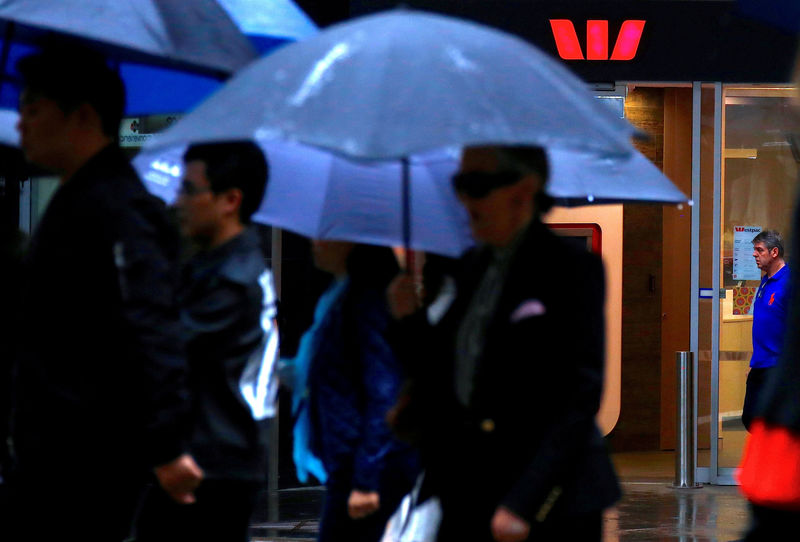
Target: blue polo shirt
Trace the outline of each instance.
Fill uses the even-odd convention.
[[[778,361],[783,345],[786,326],[786,315],[788,311],[789,297],[789,269],[786,265],[771,277],[763,277],[753,304],[753,317],[752,336],[753,352],[750,362],[750,368],[766,368],[774,366]]]

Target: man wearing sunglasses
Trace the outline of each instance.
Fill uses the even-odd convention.
[[[601,540],[603,510],[619,498],[619,488],[606,448],[594,421],[600,402],[604,370],[604,275],[601,260],[553,235],[539,219],[553,202],[544,192],[548,171],[546,152],[536,147],[475,147],[465,149],[453,186],[467,212],[478,247],[464,257],[457,281],[457,294],[446,314],[433,327],[425,320],[424,311],[418,311],[410,278],[399,276],[390,287],[388,297],[393,316],[400,320],[396,344],[412,378],[408,405],[397,413],[396,423],[418,435],[426,473],[426,492],[440,496],[442,517],[438,541]]]
[[[251,215],[258,209],[264,194],[269,168],[261,149],[251,141],[193,145],[184,153],[185,170],[176,205],[182,234],[199,249],[184,269],[179,299],[181,320],[186,336],[186,355],[189,367],[189,390],[192,406],[191,428],[188,448],[204,473],[204,479],[197,489],[194,502],[180,506],[157,486],[148,495],[138,525],[137,540],[144,542],[173,542],[201,540],[248,542],[249,519],[255,507],[257,495],[266,480],[267,440],[266,420],[274,416],[277,385],[273,370],[278,347],[275,292],[257,233],[249,226]]]

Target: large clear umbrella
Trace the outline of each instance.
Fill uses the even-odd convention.
[[[282,139],[312,145],[355,158],[378,159],[403,159],[402,196],[404,245],[412,247],[411,204],[408,156],[431,149],[474,144],[528,144],[622,155],[630,154],[633,150],[629,140],[635,129],[596,101],[582,82],[556,61],[523,40],[488,27],[450,17],[414,11],[399,10],[372,15],[333,26],[306,40],[289,45],[239,71],[226,85],[193,111],[145,146],[150,148],[191,142],[242,139]]]
[[[261,144],[270,163],[270,177],[265,199],[253,217],[255,221],[287,229],[311,238],[344,240],[391,246],[403,245],[400,184],[401,168],[397,161],[352,161],[331,153],[299,144],[270,141]],[[687,202],[687,197],[646,158],[636,150],[630,157],[612,159],[568,151],[550,150],[549,155],[551,174],[546,191],[562,205],[632,202],[660,204],[677,204]],[[409,248],[450,256],[458,256],[473,243],[466,214],[452,190],[450,180],[458,167],[458,152],[454,150],[439,150],[411,157],[408,161],[415,188],[411,194],[411,207],[414,211]],[[132,162],[149,190],[170,204],[175,200],[182,177],[182,156],[185,146],[140,153]]]
[[[399,158],[450,145],[486,144],[531,144],[585,149],[597,152],[628,153],[634,128],[595,100],[584,84],[561,64],[523,40],[488,27],[446,16],[403,10],[397,10],[360,18],[327,28],[315,36],[286,47],[247,66],[193,112],[152,142],[158,144],[254,138],[295,140],[358,158],[377,159]]]
[[[270,166],[269,181],[265,198],[253,217],[254,221],[286,229],[310,238],[343,240],[388,246],[403,245],[401,208],[398,204],[401,198],[401,164],[397,161],[353,161],[327,151],[303,145],[279,141],[261,142]],[[450,151],[436,151],[413,157],[408,161],[415,186],[410,203],[415,212],[411,235],[411,249],[456,257],[473,244],[466,213],[451,189],[450,178],[457,166],[457,153]],[[183,173],[182,156],[186,147],[175,147],[158,151],[139,153],[132,162],[148,189],[168,203],[175,201]]]

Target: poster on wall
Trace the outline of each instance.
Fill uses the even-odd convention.
[[[761,280],[761,273],[757,266],[753,257],[753,246],[752,241],[754,237],[762,231],[762,227],[752,226],[734,226],[733,249],[733,269],[732,276],[733,280]]]

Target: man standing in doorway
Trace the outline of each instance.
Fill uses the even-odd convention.
[[[184,154],[185,170],[177,201],[177,213],[183,235],[200,249],[184,269],[180,299],[181,319],[186,335],[186,349],[192,405],[190,451],[206,475],[196,492],[196,502],[184,506],[174,502],[166,492],[156,487],[147,497],[138,525],[137,539],[141,542],[172,542],[205,540],[247,542],[250,517],[255,507],[258,491],[265,485],[267,470],[267,419],[274,416],[277,387],[274,370],[278,347],[275,296],[271,271],[267,268],[257,233],[248,226],[263,197],[269,168],[261,149],[251,141],[193,145]]]
[[[762,389],[771,371],[778,361],[782,350],[786,326],[786,317],[789,300],[789,269],[785,262],[783,240],[781,234],[775,230],[765,230],[758,234],[752,241],[754,247],[753,254],[757,266],[764,273],[754,301],[752,336],[753,352],[748,373],[742,419],[745,428],[749,431]]]
[[[11,475],[12,506],[1,511],[0,528],[15,531],[3,541],[59,538],[95,542],[112,542],[126,539],[147,477],[153,472],[173,499],[190,503],[203,474],[184,447],[188,418],[188,400],[185,384],[186,374],[178,323],[175,277],[179,240],[162,203],[148,193],[116,144],[125,102],[124,84],[102,56],[81,46],[54,43],[23,59],[17,65],[23,81],[19,125],[21,147],[27,160],[59,177],[60,184],[34,234],[24,263],[19,347],[11,432],[15,464]]]

